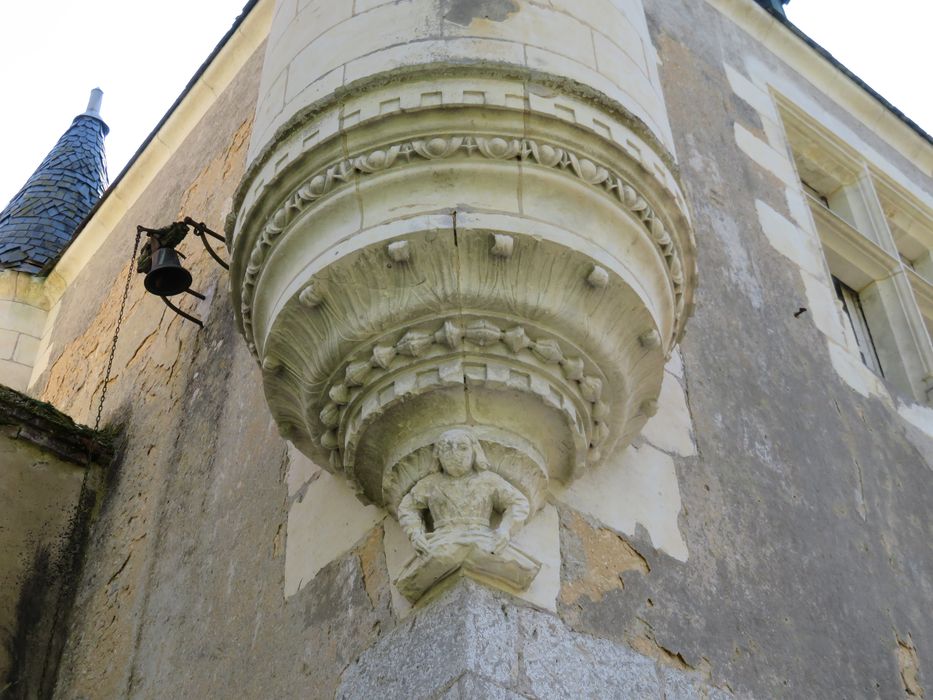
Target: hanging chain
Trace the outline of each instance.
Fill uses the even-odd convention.
[[[137,227],[133,251],[122,297],[108,359],[94,426],[95,431],[99,430],[103,408],[108,388],[118,337],[121,327],[133,271],[142,231],[141,227]]]

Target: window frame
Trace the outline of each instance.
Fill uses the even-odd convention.
[[[878,375],[884,378],[884,373],[864,310],[858,292],[847,285],[835,275],[831,275],[836,296],[842,305],[842,309],[848,320],[856,341],[863,364]]]
[[[839,321],[845,348],[873,373],[885,378],[886,383],[922,403],[933,404],[933,343],[930,330],[933,310],[933,281],[905,259],[893,229],[899,224],[888,213],[895,210],[901,221],[910,221],[911,243],[927,250],[920,255],[927,261],[933,250],[933,207],[927,204],[793,102],[772,90],[791,162],[797,175],[799,191],[810,213],[814,234],[818,237],[829,277],[823,280],[838,299]],[[870,290],[870,304],[866,304],[862,294]]]

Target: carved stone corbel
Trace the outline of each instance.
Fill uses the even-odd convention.
[[[405,492],[395,509],[398,520],[417,552],[405,566],[395,583],[399,591],[413,603],[437,582],[458,571],[517,590],[525,590],[540,570],[540,563],[510,542],[513,532],[522,526],[532,512],[532,500],[504,475],[503,471],[540,498],[533,479],[523,481],[514,464],[515,458],[509,455],[493,466],[475,432],[468,427],[447,429],[432,443],[407,456],[405,466],[397,464],[390,468],[396,493]],[[409,488],[399,488],[402,479],[412,482]],[[507,452],[514,452],[514,448],[503,448]]]
[[[413,601],[437,580],[458,569],[507,588],[522,589],[533,580],[538,564],[509,544],[509,534],[543,505],[551,479],[567,483],[631,440],[656,408],[665,362],[683,331],[695,286],[694,242],[672,159],[658,136],[613,97],[560,76],[531,75],[524,67],[485,64],[455,68],[427,63],[360,82],[291,117],[253,156],[228,223],[235,307],[246,341],[262,367],[266,399],[282,433],[309,457],[350,481],[362,500],[384,506],[405,526],[419,552],[398,580],[399,589]],[[461,476],[444,463],[447,445],[469,442],[473,468]],[[477,515],[435,529],[424,517],[440,518],[443,497]],[[549,88],[528,98],[530,80],[545,80]],[[496,530],[503,513],[510,513],[508,532]]]

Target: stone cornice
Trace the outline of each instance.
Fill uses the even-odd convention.
[[[72,419],[49,404],[38,401],[6,387],[0,385],[0,426],[7,426],[12,430],[11,437],[29,442],[68,461],[85,466],[92,462],[102,465],[109,464],[114,452],[112,436],[75,423]]]

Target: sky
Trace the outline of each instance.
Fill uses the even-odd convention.
[[[236,19],[247,0],[0,0],[0,70],[2,74],[0,105],[0,209],[15,195],[77,115],[85,110],[91,90],[97,86],[104,91],[101,115],[110,128],[105,144],[110,180],[114,180]]]
[[[0,175],[0,209],[19,190],[76,115],[84,111],[91,89],[98,86],[105,92],[101,114],[111,129],[106,144],[110,180],[114,180],[239,14],[246,0],[37,0],[16,3],[8,0],[0,4],[0,60],[3,94],[0,112],[0,152],[4,157]],[[792,0],[786,9],[790,19],[872,87],[929,132],[933,132],[933,45],[928,32],[933,23],[933,0]]]
[[[785,8],[788,18],[844,65],[927,132],[933,135],[933,42],[930,31],[933,26],[933,0],[792,0]]]

